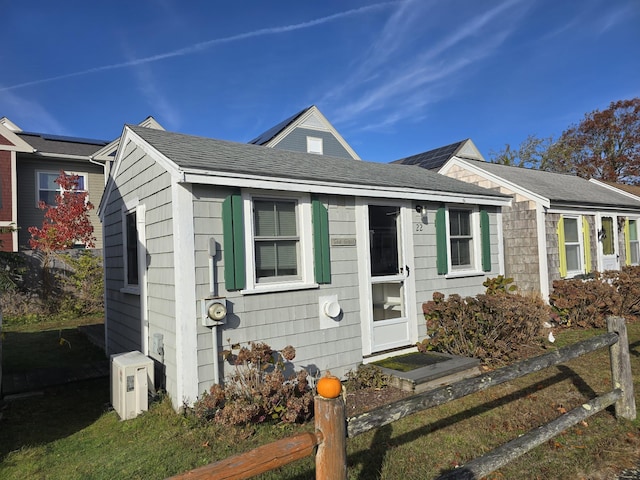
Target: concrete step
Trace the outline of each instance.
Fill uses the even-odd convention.
[[[471,358],[461,357],[441,353],[429,352],[429,355],[436,355],[442,357],[437,361],[431,364],[404,372],[384,367],[378,366],[384,373],[390,376],[391,380],[390,384],[395,387],[410,392],[419,393],[458,381],[467,378],[479,375],[481,373],[479,360]]]

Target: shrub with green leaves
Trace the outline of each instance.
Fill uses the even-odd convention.
[[[485,362],[507,362],[513,360],[519,350],[540,339],[542,325],[550,316],[550,309],[539,296],[508,293],[503,289],[492,289],[491,294],[481,294],[474,297],[462,297],[454,293],[446,299],[442,293],[435,292],[432,300],[424,303],[423,307],[429,338],[418,344],[419,351],[436,351],[455,355],[478,358]]]
[[[304,422],[313,416],[313,393],[308,381],[308,372],[302,369],[287,376],[286,372],[292,370],[291,360],[295,357],[295,349],[290,345],[279,351],[272,350],[267,344],[250,342],[249,347],[236,346],[233,350],[224,352],[225,359],[234,365],[234,372],[229,378],[225,379],[224,386],[215,384],[195,402],[194,411],[197,418],[204,420],[211,420],[225,424],[237,425],[249,423],[260,423],[270,421],[279,421],[287,423]]]
[[[61,313],[66,313],[76,316],[100,312],[104,308],[103,297],[104,293],[103,270],[101,257],[94,254],[88,250],[83,250],[77,255],[66,254],[61,256],[65,263],[69,266],[69,270],[65,271],[60,280],[64,294],[60,306]]]

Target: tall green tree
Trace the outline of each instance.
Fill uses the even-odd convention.
[[[533,169],[546,170],[551,170],[550,160],[547,153],[553,143],[553,138],[539,138],[533,135],[529,135],[520,145],[517,149],[512,149],[508,143],[500,152],[490,152],[492,163],[496,163]]]

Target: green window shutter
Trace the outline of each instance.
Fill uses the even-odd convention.
[[[328,211],[322,202],[317,199],[312,199],[312,216],[314,243],[314,262],[315,282],[321,284],[327,284],[331,282],[331,270],[329,240],[329,232]]]
[[[585,269],[585,273],[590,273],[592,266],[591,256],[590,239],[590,232],[588,220],[585,216],[582,216],[583,230],[583,239],[584,253]]]
[[[437,268],[437,272],[440,276],[448,273],[447,242],[447,229],[445,208],[443,207],[437,210],[435,219],[436,235]]]
[[[562,216],[560,216],[557,227],[558,241],[559,268],[561,278],[567,277],[567,263],[565,245],[564,220]]]
[[[244,289],[246,280],[245,273],[244,225],[243,220],[242,197],[238,194],[229,195],[222,203],[223,237],[224,271],[225,287],[228,291]]]
[[[482,261],[482,265],[483,271],[487,272],[491,271],[491,255],[490,238],[491,240],[490,232],[489,213],[485,210],[481,210],[480,213],[481,239]]]

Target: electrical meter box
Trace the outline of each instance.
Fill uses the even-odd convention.
[[[139,414],[148,409],[148,391],[154,392],[154,361],[138,351],[111,355],[111,404],[122,420],[134,418]]]

